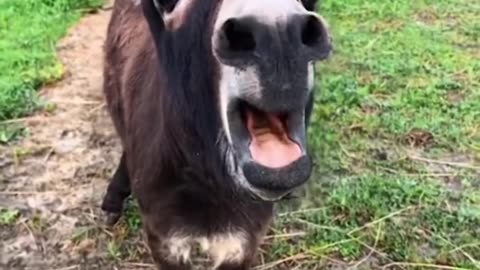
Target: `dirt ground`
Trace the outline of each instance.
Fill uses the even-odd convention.
[[[117,247],[113,245],[112,239],[126,236],[119,231],[110,231],[103,226],[100,205],[106,186],[119,157],[119,144],[104,106],[102,94],[102,47],[110,14],[110,10],[106,9],[84,17],[58,45],[58,55],[65,68],[65,78],[56,84],[43,88],[40,93],[43,99],[57,106],[52,112],[42,112],[24,120],[28,134],[22,141],[12,146],[0,148],[0,187],[0,208],[16,209],[20,210],[20,217],[16,225],[0,227],[0,269],[30,269],[34,270],[77,269],[142,269],[142,264],[120,264],[115,258],[117,254]],[[133,259],[137,260],[146,254],[141,243],[140,239],[128,239],[127,241],[140,241],[131,252]],[[147,257],[143,262],[149,262]]]

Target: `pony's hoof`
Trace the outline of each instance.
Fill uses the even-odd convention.
[[[115,226],[118,222],[122,215],[121,213],[116,213],[106,212],[105,215],[104,219],[104,223],[107,227],[111,227]]]

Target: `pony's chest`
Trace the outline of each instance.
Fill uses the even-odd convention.
[[[214,269],[223,264],[230,263],[241,263],[245,256],[245,248],[247,244],[247,239],[245,234],[241,232],[235,232],[231,233],[225,233],[213,235],[208,237],[177,234],[170,236],[165,242],[165,251],[169,261],[177,263],[191,263],[195,266],[205,264],[209,265]]]

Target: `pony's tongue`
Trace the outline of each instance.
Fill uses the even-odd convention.
[[[289,138],[284,124],[279,116],[272,114],[251,110],[247,110],[246,115],[246,123],[251,139],[250,150],[252,158],[258,163],[266,167],[277,168],[287,166],[301,157],[301,150],[299,146]]]

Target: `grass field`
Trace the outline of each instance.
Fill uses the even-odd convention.
[[[36,95],[36,90],[40,86],[59,79],[63,73],[62,65],[57,61],[55,49],[56,42],[63,36],[68,28],[79,19],[82,13],[100,5],[104,0],[0,0],[0,122],[14,118],[25,116],[42,105]],[[0,142],[6,142],[13,138],[18,132],[18,128],[0,124]]]
[[[282,214],[276,223],[278,234],[286,234],[273,240],[266,261],[290,258],[290,266],[302,265],[301,269],[324,269],[318,266],[334,265],[343,269],[348,267],[370,269],[382,266],[387,269],[480,269],[480,2],[472,0],[396,1],[324,0],[319,9],[331,24],[336,51],[330,62],[319,64],[317,107],[310,136],[318,167],[305,199],[299,205],[308,210]]]
[[[317,167],[302,199],[282,203],[274,227],[275,234],[269,236],[262,253],[263,264],[257,270],[285,269],[480,269],[480,2],[476,0],[408,0],[400,1],[322,0],[318,10],[330,23],[334,41],[335,53],[329,61],[318,65],[316,106],[309,138]],[[67,27],[78,18],[80,12],[70,12],[74,7],[68,4],[81,1],[56,1],[68,5],[52,5],[55,1],[39,0],[0,0],[0,120],[23,116],[37,106],[34,88],[61,76],[62,68],[55,60],[54,43]],[[134,257],[123,241],[124,237],[113,237],[107,246],[109,256],[117,260]],[[138,235],[140,224],[136,210],[131,208],[123,225],[114,234]],[[0,214],[0,224],[15,221],[14,213]],[[84,2],[75,7],[93,7],[98,1]],[[37,6],[35,12],[28,7]],[[17,11],[28,10],[24,15]]]

